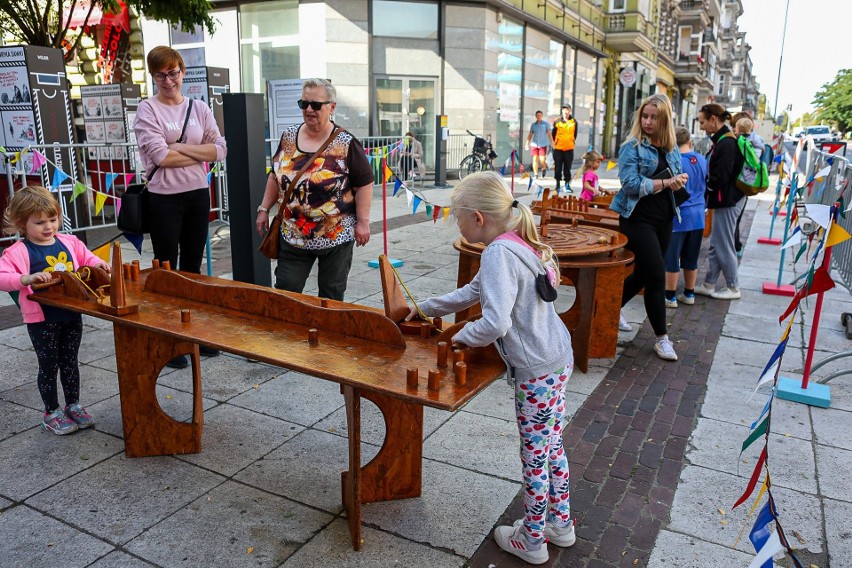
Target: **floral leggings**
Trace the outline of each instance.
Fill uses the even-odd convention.
[[[545,376],[516,380],[515,400],[516,414],[521,441],[520,453],[524,482],[525,531],[530,539],[537,540],[543,537],[543,530],[546,522],[562,528],[570,525],[570,506],[569,465],[563,446],[562,436],[565,423],[565,388],[574,368],[572,363]]]
[[[55,411],[59,406],[56,377],[58,372],[63,390],[66,406],[79,402],[80,376],[78,364],[78,353],[82,337],[82,317],[71,321],[45,322],[26,324],[39,364],[37,382],[39,390],[45,406],[45,411],[49,413]]]

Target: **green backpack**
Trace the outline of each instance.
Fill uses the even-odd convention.
[[[769,175],[766,163],[762,162],[756,153],[752,144],[746,137],[742,136],[737,137],[731,133],[727,133],[726,136],[735,137],[740,151],[744,158],[744,162],[736,180],[736,186],[745,196],[753,196],[763,192],[769,187]]]

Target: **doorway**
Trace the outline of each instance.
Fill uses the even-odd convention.
[[[436,78],[388,76],[377,78],[375,91],[376,111],[374,115],[374,133],[378,137],[400,138],[410,130],[423,145],[424,159],[427,168],[434,168],[436,100]]]

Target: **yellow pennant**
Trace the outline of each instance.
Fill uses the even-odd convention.
[[[832,223],[830,226],[830,230],[825,243],[824,247],[832,247],[847,240],[852,237],[844,228],[836,223]]]
[[[95,215],[99,215],[108,196],[106,194],[99,192],[95,192]]]
[[[91,252],[108,264],[110,261],[110,248],[111,243],[109,241],[92,250]]]
[[[617,166],[617,163],[611,160],[609,160],[607,164],[607,171],[611,170],[612,169]]]
[[[450,208],[446,207],[444,207],[443,210],[443,218],[446,223],[446,221],[450,213]]]

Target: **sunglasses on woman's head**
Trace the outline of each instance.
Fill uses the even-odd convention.
[[[330,104],[333,102],[331,101],[307,101],[300,99],[297,102],[298,107],[303,110],[307,109],[310,106],[312,110],[317,111],[321,109],[323,105]]]

